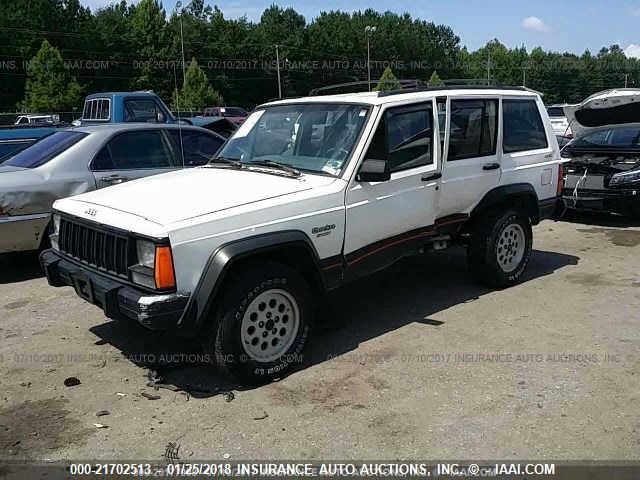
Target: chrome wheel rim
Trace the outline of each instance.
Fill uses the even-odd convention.
[[[241,329],[242,344],[246,353],[251,359],[262,362],[270,362],[276,360],[286,353],[293,343],[298,333],[300,322],[300,315],[298,306],[293,296],[283,289],[271,289],[261,293],[250,303],[245,312],[242,320]]]
[[[523,228],[517,224],[508,224],[502,231],[499,237],[496,250],[497,260],[500,267],[504,272],[509,273],[516,269],[524,257],[525,249],[525,234]]]

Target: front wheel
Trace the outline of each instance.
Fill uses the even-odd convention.
[[[493,212],[484,217],[477,220],[476,225],[472,232],[471,243],[468,250],[468,261],[471,272],[478,281],[488,286],[502,288],[514,285],[519,282],[525,270],[531,255],[532,247],[532,231],[529,218],[521,212],[516,210],[509,210],[505,212]]]
[[[223,295],[222,304],[214,316],[208,333],[203,340],[204,351],[214,357],[216,366],[237,379],[247,383],[264,383],[285,375],[302,361],[301,353],[305,345],[312,322],[313,313],[311,292],[305,280],[297,271],[283,264],[267,263],[239,272]]]

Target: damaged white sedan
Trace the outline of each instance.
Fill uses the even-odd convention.
[[[190,166],[202,165],[208,162],[224,142],[224,138],[212,132],[197,127],[176,125],[142,124],[115,124],[111,125],[90,126],[60,130],[41,139],[29,147],[0,163],[0,254],[21,251],[36,250],[42,247],[47,238],[46,230],[50,220],[52,203],[59,199],[131,180]]]

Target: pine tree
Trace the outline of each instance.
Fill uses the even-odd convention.
[[[436,70],[434,70],[426,84],[430,87],[441,87],[445,86],[445,84],[438,75]]]
[[[222,105],[224,101],[221,95],[215,90],[211,86],[205,73],[199,66],[195,58],[193,58],[186,72],[185,82],[182,89],[177,95],[174,93],[172,104],[172,108],[176,110],[185,111],[200,112],[205,107]]]
[[[63,59],[58,49],[50,45],[48,41],[44,40],[40,49],[31,60],[27,68],[27,77],[24,100],[18,105],[20,109],[30,112],[56,112],[69,111],[80,104],[81,96],[81,88],[65,67]]]
[[[135,69],[135,75],[131,80],[131,89],[152,89],[161,96],[169,94],[173,83],[173,71],[169,68],[164,68],[167,62],[169,45],[167,41],[166,15],[161,2],[157,0],[141,0],[131,7],[130,11],[128,36],[134,46],[139,65]],[[181,66],[177,66],[177,71],[181,72]]]
[[[374,90],[377,91],[381,91],[399,89],[401,88],[401,85],[397,78],[393,73],[390,67],[386,67],[381,76],[377,85]]]

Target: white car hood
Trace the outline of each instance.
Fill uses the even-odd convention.
[[[629,88],[627,89],[617,89],[600,92],[589,97],[580,104],[564,106],[564,111],[574,136],[581,136],[589,131],[598,128],[640,122],[640,89]]]
[[[307,190],[320,185],[331,183],[336,178],[313,175],[306,175],[296,178],[273,174],[228,168],[201,167],[182,170],[133,181],[76,196],[72,200],[105,207],[135,215],[160,225],[164,225],[223,210]]]

